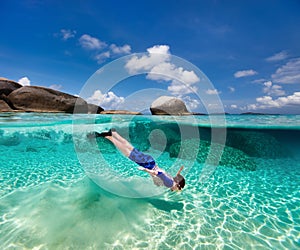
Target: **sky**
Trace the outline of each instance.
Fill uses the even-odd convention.
[[[258,1],[218,0],[111,1],[78,1],[0,0],[1,23],[0,56],[0,77],[11,79],[25,85],[48,87],[71,94],[81,96],[86,87],[90,88],[89,79],[103,68],[115,67],[110,75],[118,80],[108,86],[109,79],[99,79],[88,96],[82,96],[90,102],[98,104],[106,109],[124,109],[139,110],[150,105],[160,94],[181,98],[187,105],[190,111],[207,113],[210,103],[220,99],[224,111],[232,114],[249,112],[287,114],[300,114],[300,0],[262,0]],[[115,66],[122,57],[128,58],[122,69]],[[125,69],[128,74],[126,79],[117,79],[118,74]],[[200,70],[209,81],[210,85],[203,82],[202,77],[196,69]],[[208,102],[203,95],[212,97]]]

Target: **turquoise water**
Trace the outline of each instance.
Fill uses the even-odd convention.
[[[60,114],[0,114],[0,249],[296,249],[300,248],[300,139],[300,116],[247,116],[229,115],[225,117],[220,116],[176,117],[79,115],[75,116]],[[136,165],[124,157],[105,139],[89,141],[85,136],[87,132],[95,130],[102,131],[113,126],[136,147],[153,155],[159,165],[173,174],[182,163],[185,167],[183,173],[187,182],[186,188],[180,194],[163,189],[154,187],[148,176],[136,169]],[[218,166],[207,171],[208,159],[218,159]]]

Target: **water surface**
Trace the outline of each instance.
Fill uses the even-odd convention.
[[[300,200],[300,116],[226,116],[225,123],[217,117],[200,116],[194,117],[111,116],[107,115],[91,116],[80,115],[75,117],[63,114],[1,114],[0,121],[0,249],[89,249],[296,249],[300,247],[300,216],[299,212]],[[88,131],[96,130],[101,131],[113,126],[135,145],[134,146],[155,156],[159,165],[173,173],[180,164],[187,164],[184,173],[187,183],[183,192],[175,193],[162,189],[154,196],[135,198],[128,197],[109,192],[104,184],[99,186],[89,178],[91,173],[98,175],[101,181],[113,187],[116,192],[124,189],[121,184],[126,183],[128,190],[133,189],[142,184],[145,190],[154,190],[149,177],[136,169],[136,165],[124,157],[105,138],[92,142],[88,141],[85,136]],[[222,135],[226,127],[226,143],[220,164],[204,182],[198,180],[205,166],[205,158],[211,143],[212,133],[216,132],[215,139]],[[195,157],[189,158],[189,152],[180,153],[173,149],[176,143],[180,146],[200,150]],[[103,157],[99,162],[96,156],[100,152]],[[112,169],[108,172],[102,172],[108,167]],[[113,182],[111,174],[116,178]],[[109,164],[104,168],[103,163]]]

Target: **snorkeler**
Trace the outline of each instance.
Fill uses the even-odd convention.
[[[96,132],[92,133],[93,134],[88,134],[88,138],[97,137],[103,137],[109,140],[128,158],[136,163],[142,167],[137,168],[150,174],[152,178],[155,185],[160,186],[165,186],[169,188],[173,191],[177,191],[183,189],[185,185],[185,181],[184,177],[180,174],[183,169],[183,166],[181,166],[175,177],[172,177],[163,170],[158,167],[155,162],[152,156],[143,153],[139,151],[130,144],[127,140],[117,133],[115,129],[112,129],[107,132],[100,133]]]

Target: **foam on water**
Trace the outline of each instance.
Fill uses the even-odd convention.
[[[276,118],[286,124],[278,131],[279,124],[270,125],[272,131],[266,129],[267,123],[259,125],[260,130],[244,131],[250,123],[254,126],[255,121],[244,123],[244,117],[230,124],[236,123],[228,132],[229,144],[233,147],[237,147],[236,134],[243,138],[251,137],[247,143],[243,140],[237,141],[247,147],[254,146],[246,152],[256,165],[255,171],[240,170],[229,166],[219,166],[207,182],[199,183],[199,176],[204,166],[202,162],[194,162],[185,174],[188,186],[180,193],[164,192],[157,196],[134,199],[117,196],[104,190],[88,178],[78,159],[77,153],[74,147],[72,117],[65,115],[20,115],[2,117],[0,132],[0,186],[0,249],[74,249],[249,249],[296,249],[300,247],[300,216],[298,211],[300,204],[300,173],[299,134],[298,130],[299,118],[291,117],[292,127],[288,125],[287,118]],[[81,130],[75,130],[75,138],[80,139],[80,151],[86,158],[90,165],[92,174],[98,173],[101,166],[92,156],[100,149],[105,161],[109,161],[120,179],[133,179],[146,188],[153,186],[146,174],[136,170],[135,164],[126,159],[107,142],[100,140],[94,145],[87,141],[83,135],[95,128],[101,130],[111,126],[117,127],[122,131],[129,126],[136,131],[151,128],[153,120],[156,128],[164,130],[173,121],[165,117],[140,117],[134,122],[123,116],[113,118],[109,116],[97,117],[95,125],[86,124],[84,115],[76,120],[81,123]],[[147,143],[142,145],[144,133],[131,138],[133,143],[149,150],[162,166],[172,166],[177,159],[171,158],[167,148],[165,152],[149,147]],[[276,142],[279,149],[287,148],[289,153],[275,156],[266,152],[258,154],[258,149],[262,152],[261,145],[250,141],[258,135],[265,142]],[[192,126],[200,125],[201,135],[207,132],[201,130],[204,122]],[[189,124],[184,118],[180,118],[184,124]]]

